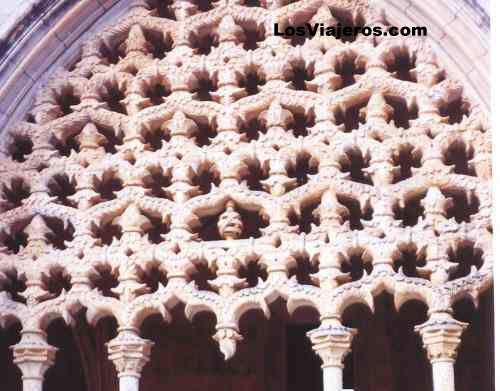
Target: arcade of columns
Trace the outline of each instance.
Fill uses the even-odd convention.
[[[384,291],[393,295],[397,309],[410,300],[419,300],[428,306],[428,321],[416,327],[431,362],[434,391],[454,391],[454,362],[466,324],[453,318],[452,304],[468,296],[473,302],[492,285],[490,129],[486,113],[463,95],[461,85],[447,77],[425,40],[415,37],[358,37],[354,40],[318,36],[301,40],[273,36],[274,22],[284,27],[310,21],[333,25],[339,22],[385,27],[384,14],[364,1],[342,0],[262,1],[254,8],[233,0],[219,0],[204,9],[187,0],[155,6],[138,0],[128,15],[84,44],[80,59],[71,70],[59,71],[37,96],[27,119],[3,131],[0,166],[3,197],[1,201],[0,318],[4,327],[15,321],[22,325],[20,342],[11,347],[16,365],[22,370],[23,391],[41,391],[46,370],[53,365],[57,349],[46,342],[46,327],[57,317],[72,325],[76,312],[83,308],[91,326],[107,315],[116,318],[119,333],[107,346],[109,357],[116,367],[121,391],[138,391],[142,367],[148,362],[153,343],[141,337],[139,329],[144,319],[158,312],[167,322],[175,322],[169,310],[183,302],[188,319],[205,310],[214,314],[217,320],[214,337],[227,361],[234,355],[241,340],[239,320],[248,310],[259,309],[270,316],[269,304],[281,297],[290,313],[303,306],[316,308],[322,324],[308,333],[313,348],[322,360],[324,391],[342,391],[343,361],[357,332],[341,323],[343,311],[358,302],[374,310],[374,297]],[[113,295],[105,295],[93,282],[105,266],[118,276]],[[313,284],[304,284],[292,272],[298,257],[305,257],[317,272],[310,275]],[[167,281],[152,292],[141,277],[155,270],[165,273]],[[411,250],[422,260],[414,273],[406,273],[398,261]],[[204,290],[194,282],[193,276],[202,265],[216,274]],[[63,272],[70,289],[53,290],[48,282],[56,269]],[[466,246],[481,257],[481,263],[472,265],[453,255]],[[264,277],[251,284],[242,272],[257,263]],[[363,274],[354,276],[348,267],[354,254],[362,257]],[[15,294],[9,288],[13,274],[25,281],[25,289]],[[252,231],[248,226],[250,213],[262,226]],[[312,223],[304,224],[309,209]]]

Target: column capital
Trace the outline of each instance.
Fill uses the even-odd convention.
[[[57,349],[46,342],[46,334],[40,330],[29,330],[25,329],[21,331],[21,338],[20,342],[10,347],[13,351],[14,363],[21,369],[23,381],[35,381],[41,384],[46,370],[53,365]]]
[[[151,349],[154,342],[141,338],[138,334],[137,328],[119,328],[118,336],[112,340],[107,344],[108,352],[108,356],[115,366],[119,377],[128,376],[139,378],[143,367],[149,360]]]
[[[461,341],[461,335],[469,324],[453,319],[449,313],[433,313],[429,320],[422,324],[415,327],[415,330],[422,336],[424,348],[426,348],[428,357],[431,363],[440,362],[455,362],[458,347]]]
[[[357,332],[356,330],[343,326],[338,319],[330,322],[323,321],[321,325],[317,328],[308,332],[307,335],[311,341],[314,350],[320,357],[323,363],[322,368],[333,367],[343,368],[343,359],[351,351],[351,343],[354,336]]]

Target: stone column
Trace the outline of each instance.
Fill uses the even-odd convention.
[[[11,347],[14,358],[14,362],[20,369],[22,373],[23,391],[42,391],[43,385],[44,375],[46,371],[54,362],[57,349],[46,342],[46,334],[42,331],[37,329],[29,330],[26,329],[21,332],[21,339],[19,343]]]
[[[428,321],[416,327],[416,331],[419,332],[423,339],[423,344],[427,351],[428,357],[432,365],[433,383],[433,387],[434,391],[455,391],[454,374],[454,365],[457,353],[457,349],[461,341],[460,337],[467,324],[453,319],[449,313],[433,313]]]
[[[143,366],[148,362],[153,343],[140,337],[137,329],[131,327],[127,328],[123,327],[118,330],[119,332],[118,336],[107,344],[109,358],[115,366],[118,373],[119,381],[119,391],[139,391],[139,380]]]
[[[309,331],[307,335],[311,341],[314,350],[320,357],[323,363],[322,367],[323,371],[323,391],[343,391],[343,358],[350,352],[352,340],[356,332],[356,330],[342,326],[338,318],[332,319],[324,320],[319,328]]]

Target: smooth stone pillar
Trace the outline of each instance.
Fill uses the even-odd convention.
[[[122,391],[138,391],[139,389],[139,382],[140,378],[137,376],[133,374],[128,374],[124,373],[119,375],[119,390]]]
[[[335,366],[323,367],[323,380],[324,386],[323,391],[334,391],[343,390],[343,365],[341,366]]]

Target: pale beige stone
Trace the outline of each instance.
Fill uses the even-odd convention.
[[[317,309],[323,325],[309,335],[325,366],[325,390],[340,391],[342,359],[348,353],[355,331],[339,324],[344,308],[359,301],[373,309],[374,296],[385,290],[394,295],[398,309],[405,301],[417,298],[427,304],[432,318],[419,329],[433,365],[438,355],[453,359],[464,326],[447,315],[454,301],[467,295],[475,299],[492,284],[491,203],[491,130],[486,114],[450,76],[439,82],[443,68],[426,40],[383,37],[377,44],[361,38],[351,43],[312,39],[293,49],[289,41],[272,35],[272,23],[290,20],[329,20],[329,8],[344,1],[298,2],[286,7],[281,1],[266,2],[268,7],[242,8],[229,2],[214,3],[215,9],[202,14],[192,3],[180,1],[173,8],[178,21],[157,18],[138,1],[124,18],[85,43],[80,60],[71,71],[61,70],[37,95],[31,111],[35,123],[21,121],[7,129],[0,162],[1,184],[9,187],[13,178],[23,178],[31,193],[16,206],[2,201],[0,231],[6,235],[23,231],[27,243],[15,253],[0,247],[0,277],[13,268],[26,277],[25,304],[14,301],[7,293],[0,295],[0,319],[16,317],[23,326],[23,340],[14,347],[16,363],[22,368],[35,367],[38,377],[33,389],[41,389],[44,370],[52,364],[54,351],[46,342],[43,330],[55,315],[70,323],[78,308],[85,307],[91,325],[107,314],[116,317],[120,333],[107,347],[119,374],[122,390],[137,390],[141,370],[149,359],[151,343],[141,338],[137,331],[146,317],[157,312],[170,322],[169,308],[182,301],[190,318],[202,311],[214,312],[217,322],[215,337],[226,360],[233,357],[242,338],[237,322],[248,309],[260,309],[269,316],[269,302],[282,296],[290,312],[305,304]],[[483,254],[484,264],[461,279],[450,280],[457,263],[450,262],[450,252],[463,242],[472,242]],[[118,273],[117,298],[105,296],[92,286],[91,277],[100,263]],[[479,211],[464,222],[448,215],[455,202],[448,194],[457,190],[480,201]],[[458,174],[444,159],[449,147],[463,141],[474,154],[467,174]],[[394,266],[403,249],[413,246],[426,257],[426,265],[417,269],[419,277],[410,277]],[[54,298],[41,281],[57,266],[71,276],[71,289]],[[188,38],[201,26],[213,33],[216,43],[207,55],[199,55]],[[291,273],[301,253],[320,270],[311,277],[314,285],[301,284]],[[266,38],[253,50],[244,49],[243,18],[260,26]],[[357,281],[340,269],[356,251],[361,253],[364,264],[373,267]],[[58,249],[50,239],[54,233],[48,217],[75,228],[74,237]],[[396,57],[406,54],[416,61],[408,82],[387,70]],[[409,227],[396,218],[395,210],[411,206],[414,198],[420,196],[423,214]],[[151,293],[140,277],[156,264],[166,273],[168,282]],[[406,128],[398,122],[398,111],[390,104],[392,97],[420,109]],[[409,178],[402,179],[397,160],[410,145],[422,164],[410,168]],[[192,281],[196,264],[206,265],[217,277],[207,282],[215,291],[202,290]],[[268,273],[251,288],[238,272],[254,261]],[[57,175],[66,175],[76,192],[62,202],[51,188]],[[257,214],[265,225],[258,237],[244,237],[246,223],[242,211]],[[162,60],[154,57],[148,30],[173,41]],[[368,24],[381,23],[381,14],[366,1],[358,1],[352,12],[361,14]],[[290,82],[296,65],[305,64],[313,77],[300,92]],[[459,123],[451,123],[439,110],[461,98],[465,115]],[[339,66],[350,59],[362,69],[351,86],[344,86]],[[302,232],[290,219],[314,205],[312,232]],[[12,158],[16,138],[32,141],[32,151],[20,162]],[[359,202],[361,230],[351,229],[346,198]],[[305,154],[318,172],[297,178],[290,175]],[[263,83],[252,96],[239,83],[249,78],[249,70],[255,70]],[[351,129],[335,122],[359,104],[359,123]],[[154,173],[169,177],[160,197],[147,185]],[[203,241],[202,222],[214,217],[217,240]],[[122,233],[107,243],[97,233],[109,224],[118,227]],[[200,100],[195,90],[208,79],[215,85],[209,100]],[[437,364],[436,384],[451,384],[452,371]],[[149,238],[154,221],[169,227],[156,244]],[[78,147],[63,157],[54,147],[53,140],[65,146],[73,137]],[[299,116],[313,119],[299,137],[292,130]],[[104,195],[98,185],[118,179],[121,187]],[[247,175],[257,166],[262,177],[252,178],[262,190],[252,189]],[[112,152],[106,151],[109,133],[122,140]],[[359,157],[363,166],[358,175],[345,169]],[[256,140],[249,141],[245,128],[257,122]],[[151,99],[151,90],[162,85],[168,96]],[[116,64],[109,64],[101,45],[116,53]],[[165,137],[155,146],[146,141],[155,131]],[[215,179],[205,187],[201,178],[209,172]],[[23,354],[27,342],[33,345],[34,356]],[[110,90],[121,97],[112,103]],[[75,14],[65,22],[74,26]],[[215,134],[203,135],[208,126]]]

